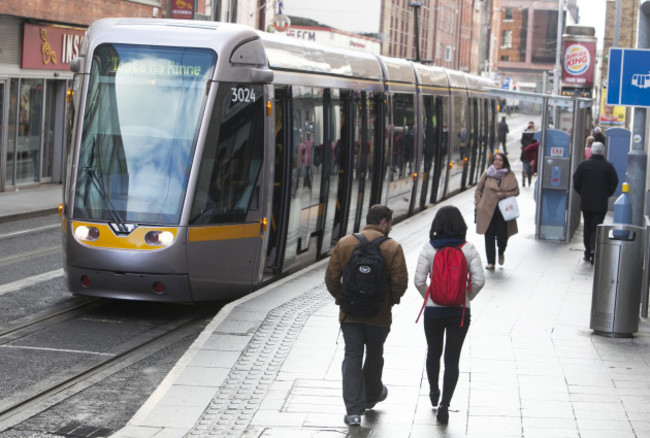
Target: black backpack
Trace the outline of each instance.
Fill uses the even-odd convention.
[[[390,238],[382,236],[370,242],[361,233],[353,234],[360,242],[353,251],[343,273],[342,287],[338,299],[341,310],[347,315],[355,317],[367,317],[377,314],[383,305],[387,283],[385,273],[385,263],[380,248],[381,243]]]

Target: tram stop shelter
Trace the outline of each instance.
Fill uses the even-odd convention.
[[[535,137],[540,142],[537,164],[537,179],[535,185],[536,212],[535,217],[535,235],[537,239],[569,242],[573,234],[580,224],[580,200],[573,190],[572,176],[578,165],[584,158],[584,145],[591,129],[592,113],[592,100],[576,97],[555,96],[533,93],[494,89],[493,94],[520,107],[525,106],[531,112],[539,111],[542,120],[540,129]]]

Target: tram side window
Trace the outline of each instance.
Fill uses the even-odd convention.
[[[217,95],[211,117],[197,183],[197,187],[189,222],[196,224],[232,223],[245,221],[249,209],[258,207],[257,181],[262,168],[263,158],[263,89],[261,85],[221,83]]]
[[[452,169],[458,172],[462,171],[463,161],[468,155],[468,151],[470,136],[467,124],[467,99],[463,96],[456,96],[454,99],[454,122],[455,138],[454,147],[451,153],[451,161],[455,162]]]
[[[409,177],[413,172],[414,149],[415,145],[414,128],[415,117],[414,112],[414,96],[407,94],[397,94],[393,96],[394,110],[394,115],[393,119],[394,125],[393,143],[392,172],[391,180],[393,180]]]

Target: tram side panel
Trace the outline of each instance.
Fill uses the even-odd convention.
[[[256,282],[262,242],[261,227],[264,176],[265,99],[262,85],[252,84],[222,83],[218,91],[211,116],[201,159],[194,198],[189,217],[189,228],[187,253],[188,269],[194,300],[219,299],[237,296],[250,291]]]

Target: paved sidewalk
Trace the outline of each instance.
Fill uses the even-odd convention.
[[[4,192],[0,192],[0,223],[23,218],[56,213],[62,200],[62,185],[58,184],[44,184],[37,188],[28,188]]]
[[[211,323],[124,429],[112,435],[119,438],[210,437],[290,438],[365,437],[409,438],[428,437],[650,437],[650,326],[644,318],[634,339],[617,339],[593,335],[589,327],[593,267],[582,260],[581,227],[570,243],[534,240],[532,187],[525,187],[520,196],[520,233],[510,239],[504,266],[487,273],[487,284],[472,304],[472,322],[460,361],[461,375],[451,406],[449,426],[438,425],[429,402],[424,362],[426,351],[422,323],[414,324],[422,300],[411,283],[401,304],[394,308],[394,323],[386,344],[384,382],[389,390],[388,398],[362,417],[362,426],[350,429],[343,423],[344,409],[341,393],[341,365],[344,344],[337,325],[337,309],[322,283],[327,260],[226,306]],[[483,236],[474,235],[472,189],[395,226],[390,235],[402,243],[412,279],[418,254],[427,237],[432,217],[439,206],[453,204],[460,208],[470,227],[468,239],[476,244],[484,258]]]

